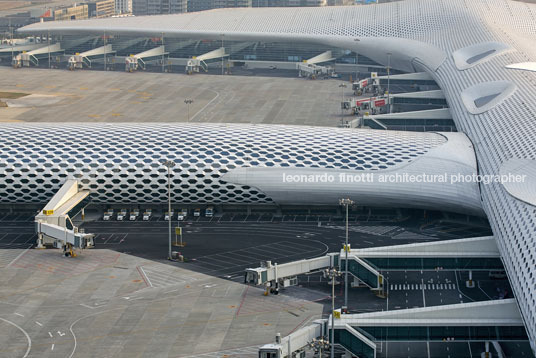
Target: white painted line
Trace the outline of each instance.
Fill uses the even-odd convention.
[[[51,332],[48,332],[49,335],[52,339],[53,336]]]
[[[23,242],[25,243],[29,243],[29,242],[34,240],[34,237],[37,237],[37,234],[32,235],[27,241]]]
[[[52,344],[51,349],[52,350],[54,350],[55,344]]]
[[[15,242],[22,234],[18,234],[10,243],[11,244]]]
[[[147,276],[147,275],[143,269],[143,267],[141,266],[139,266],[140,270],[142,273],[142,274],[146,280],[150,287],[154,287],[153,286],[151,282]]]
[[[167,294],[172,293],[180,290],[178,289],[174,289],[176,290],[169,291],[164,293]]]
[[[20,317],[24,317],[25,316],[19,313],[15,312],[14,314],[20,316]]]
[[[193,121],[195,117],[216,100],[220,95],[220,93],[214,90],[204,88],[206,89],[204,90],[210,91],[216,93],[216,97],[215,97],[204,106],[190,118],[190,121]]]
[[[142,299],[144,298],[142,297],[136,297],[138,298],[134,298],[129,301],[132,301]]]
[[[60,333],[62,332],[58,331],[57,332],[60,336],[61,337],[65,335],[65,333]]]
[[[36,321],[34,322],[41,327],[43,326],[40,322]]]
[[[15,262],[30,249],[31,246],[30,246],[22,252],[5,267],[8,268]]]
[[[85,304],[79,304],[82,306],[90,309],[94,309],[94,307],[89,306]]]
[[[25,358],[28,356],[31,349],[31,340],[27,332],[19,326],[16,324],[8,320],[1,318],[0,319],[1,320],[16,327],[18,329],[25,335],[28,342],[28,347],[23,357],[21,358]]]

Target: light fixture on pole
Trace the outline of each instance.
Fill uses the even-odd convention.
[[[336,313],[335,310],[335,281],[336,277],[340,276],[341,272],[336,270],[333,266],[328,269],[324,269],[324,276],[331,280],[332,290],[332,300],[331,323],[331,334],[329,339],[331,348],[330,358],[334,358],[334,321]],[[340,313],[338,312],[340,319]]]
[[[171,244],[172,240],[171,223],[172,218],[171,217],[171,187],[170,189],[171,183],[170,177],[171,169],[175,166],[175,162],[171,161],[172,160],[168,160],[163,163],[168,169],[168,203],[169,225],[169,242],[168,255],[168,259],[171,260],[172,258]]]
[[[187,104],[187,108],[188,122],[190,121],[190,106],[194,101],[191,99],[188,99],[184,100],[184,103]]]
[[[346,212],[346,230],[344,250],[345,252],[345,276],[344,283],[345,287],[344,294],[344,306],[347,310],[348,304],[348,260],[349,242],[348,244],[349,236],[348,224],[349,218],[349,206],[354,204],[354,201],[348,198],[340,199],[339,202],[340,205],[345,206]]]

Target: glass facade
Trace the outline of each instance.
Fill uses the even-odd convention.
[[[304,43],[295,43],[227,41],[223,36],[221,40],[194,40],[186,38],[168,38],[165,34],[149,36],[132,36],[110,35],[103,32],[103,34],[90,36],[76,35],[68,35],[56,36],[52,38],[51,44],[59,42],[65,56],[55,53],[51,60],[56,67],[67,66],[68,57],[77,53],[81,53],[106,45],[112,45],[113,53],[107,54],[108,70],[123,70],[123,60],[114,59],[114,56],[125,57],[147,51],[164,45],[166,53],[163,57],[155,59],[146,69],[156,71],[162,71],[161,61],[178,67],[173,72],[182,72],[185,68],[177,66],[178,59],[187,59],[204,54],[222,47],[226,49],[225,61],[231,61],[238,65],[243,61],[268,61],[297,63],[314,57],[326,51],[331,51],[334,59],[331,63],[366,66],[373,66],[366,69],[382,73],[383,67],[371,60],[348,50],[343,49]],[[93,63],[104,64],[104,55],[94,57]],[[40,61],[39,67],[48,67],[48,61]],[[221,58],[212,59],[212,62],[221,63]],[[42,35],[46,37],[46,33]]]
[[[437,257],[435,258],[367,258],[366,261],[384,270],[407,270],[405,269],[419,270],[424,269],[433,270],[437,268],[458,270],[459,269],[486,270],[495,269],[500,270],[504,269],[502,262],[499,258],[441,258]]]
[[[489,327],[471,326],[445,326],[433,327],[423,326],[409,327],[353,327],[358,331],[370,339],[376,341],[444,341],[448,340],[469,341],[525,341],[529,339],[524,326],[493,326]]]
[[[375,356],[373,348],[372,348],[363,342],[346,330],[337,329],[334,333],[334,341],[342,346],[356,356],[364,358],[374,358]]]
[[[353,276],[357,277],[367,285],[372,288],[378,288],[378,276],[358,262],[354,260],[348,260],[348,270]],[[345,267],[345,260],[341,256],[341,267]]]

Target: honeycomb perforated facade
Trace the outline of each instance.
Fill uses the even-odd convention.
[[[404,58],[416,69],[430,72],[444,92],[458,130],[465,132],[474,144],[480,174],[498,174],[503,163],[511,159],[536,160],[536,72],[509,69],[504,66],[519,63],[536,61],[536,4],[504,0],[406,0],[377,6],[337,8],[222,10],[199,14],[130,19],[119,21],[113,19],[71,22],[66,24],[38,24],[27,27],[24,31],[38,33],[48,29],[53,33],[85,32],[96,33],[104,29],[121,33],[139,33],[141,28],[147,33],[158,33],[162,31],[179,36],[202,38],[225,36],[274,41],[334,42],[360,53],[366,52],[377,61],[386,65],[391,52],[391,67],[403,69],[398,62]],[[536,349],[536,207],[512,197],[500,183],[481,186],[483,204],[498,242],[503,259],[531,339],[532,348]],[[516,85],[514,93],[482,113],[471,114],[462,101],[461,93],[466,89],[485,82],[508,81]],[[513,50],[492,57],[467,69],[458,69],[451,54],[455,51],[485,42],[505,43]],[[385,38],[408,39],[432,46],[445,56],[436,56],[433,64],[418,44],[393,49],[397,42],[384,42]],[[377,38],[367,42],[362,39],[373,37]]]
[[[45,202],[51,198],[67,178],[79,178],[84,187],[91,190],[93,201],[105,203],[159,203],[167,201],[167,168],[162,165],[165,160],[173,160],[177,164],[173,169],[173,201],[184,203],[266,203],[272,200],[257,189],[223,182],[219,178],[230,170],[242,167],[284,167],[363,170],[377,170],[400,167],[423,155],[429,150],[446,142],[443,136],[432,133],[378,132],[368,130],[350,131],[346,130],[296,126],[192,124],[172,124],[70,125],[14,124],[0,126],[0,202],[14,203]]]

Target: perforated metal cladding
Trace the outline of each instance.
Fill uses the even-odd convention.
[[[243,166],[324,168],[366,170],[390,169],[407,163],[446,141],[443,136],[432,133],[411,133],[384,131],[331,129],[300,126],[230,125],[207,124],[109,125],[98,124],[84,125],[39,125],[27,124],[23,125],[4,125],[0,127],[0,202],[45,202],[56,192],[66,178],[79,178],[84,187],[93,190],[93,201],[109,202],[158,203],[167,201],[167,169],[161,162],[170,159],[178,164],[173,169],[173,201],[185,203],[262,203],[272,201],[257,189],[221,182],[220,177],[229,170]]]
[[[458,20],[457,14],[445,10],[449,2],[444,0],[411,0],[411,7],[399,1],[380,6],[305,7],[285,8],[248,8],[220,9],[194,13],[153,16],[139,16],[130,18],[112,19],[80,20],[75,23],[67,24],[50,23],[43,28],[52,29],[65,27],[80,28],[86,27],[96,30],[101,28],[120,30],[130,30],[143,28],[162,29],[167,32],[178,31],[206,32],[221,31],[227,33],[264,33],[375,37],[376,36],[409,37],[418,33],[424,34],[440,30],[446,26],[454,26]],[[27,29],[35,27],[31,25]]]
[[[475,146],[480,174],[498,174],[502,163],[512,158],[536,159],[536,72],[504,69],[505,64],[536,61],[536,4],[502,0],[407,0],[398,2],[366,7],[223,10],[192,14],[119,20],[106,19],[89,22],[79,21],[69,23],[35,24],[28,28],[91,28],[122,28],[171,29],[185,32],[219,31],[229,33],[272,34],[276,40],[278,34],[293,34],[293,41],[299,41],[299,35],[315,35],[399,37],[414,39],[439,47],[449,55],[443,65],[433,74],[445,94],[458,129],[469,136]],[[484,205],[497,239],[532,342],[536,341],[536,208],[511,197],[501,185],[481,185]],[[468,114],[462,103],[460,93],[465,89],[480,83],[500,80],[511,80],[518,88],[513,95],[487,112],[475,115]],[[516,51],[500,55],[464,71],[459,71],[455,66],[450,54],[460,48],[487,41],[503,42],[513,47]]]

